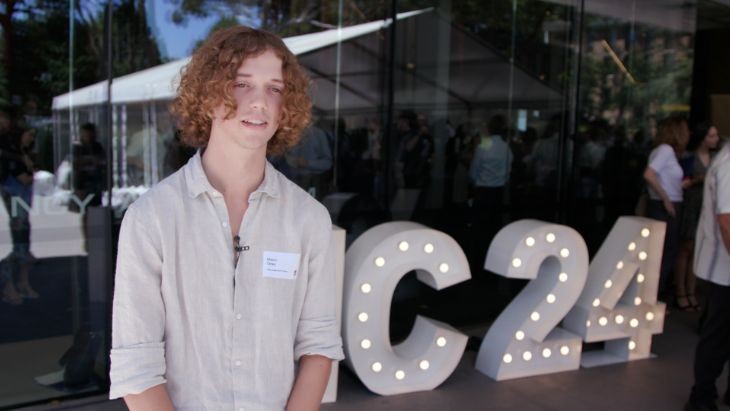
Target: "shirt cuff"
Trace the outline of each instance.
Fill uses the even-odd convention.
[[[319,355],[338,361],[345,359],[342,347],[342,341],[340,336],[336,331],[336,320],[332,317],[331,319],[309,320],[300,320],[298,337],[294,349],[294,358],[297,362],[303,355]]]
[[[166,383],[164,376],[166,368],[164,347],[164,343],[148,343],[127,347],[115,348],[111,350],[110,357],[111,361],[110,374],[111,383],[109,397],[111,399],[121,398],[129,394],[138,394],[155,386]]]

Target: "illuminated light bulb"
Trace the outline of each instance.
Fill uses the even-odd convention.
[[[640,297],[636,297],[634,300],[635,307],[636,306],[638,306],[642,304],[642,299]]]
[[[638,320],[634,318],[635,319],[631,319],[629,324],[630,324],[631,327],[634,328],[638,327],[639,323],[639,321]]]
[[[377,257],[375,260],[375,265],[378,267],[383,267],[385,264],[385,259],[382,257]]]
[[[645,316],[646,320],[648,321],[652,321],[655,317],[654,313],[652,312],[647,312]]]
[[[599,320],[599,325],[604,326],[606,326],[608,322],[608,319],[605,317],[600,317]]]
[[[637,282],[639,283],[643,283],[645,280],[645,276],[643,274],[639,273],[637,276]]]
[[[535,243],[535,239],[532,237],[527,237],[525,241],[525,244],[529,247],[535,246],[534,245]]]
[[[546,240],[548,243],[552,243],[556,240],[556,236],[552,233],[548,233],[546,236]]]
[[[591,327],[591,323],[592,324],[590,320],[587,320],[586,323],[586,327]]]
[[[367,321],[369,317],[367,313],[363,312],[362,312],[358,314],[358,320],[361,322],[367,322]]]
[[[403,380],[405,377],[405,372],[402,370],[397,370],[395,374],[395,378],[399,380]]]
[[[569,257],[570,253],[570,251],[566,248],[564,248],[560,250],[560,253],[561,257],[565,258]]]
[[[634,251],[636,248],[636,244],[635,242],[631,242],[628,246],[628,250],[630,251]]]
[[[570,352],[570,348],[568,346],[564,345],[565,346],[561,346],[560,351],[560,352],[563,356],[567,356]]]
[[[368,283],[363,283],[360,288],[362,293],[367,294],[371,292],[372,290],[372,286]]]
[[[433,244],[429,243],[428,243],[424,245],[424,252],[428,254],[429,254],[433,253],[434,249],[434,248]]]
[[[549,348],[545,348],[544,350],[543,348],[542,354],[543,358],[550,358],[552,353],[550,349]]]
[[[645,260],[647,259],[647,253],[643,251],[641,252],[640,252],[638,256],[640,260],[644,261]]]
[[[409,243],[406,241],[401,241],[398,246],[399,250],[404,252],[408,250],[409,248]]]
[[[568,276],[567,273],[563,272],[562,271],[559,275],[559,281],[562,282],[566,282],[568,280]]]
[[[621,269],[624,267],[624,263],[623,261],[619,261],[616,266],[616,269],[620,270]]]
[[[546,298],[546,301],[550,304],[554,303],[556,300],[556,296],[553,294],[548,294]]]
[[[516,268],[519,268],[522,264],[522,262],[520,258],[514,258],[512,261],[512,266]]]
[[[511,355],[509,354],[505,354],[503,357],[503,362],[507,364],[511,363],[513,359]]]
[[[381,370],[382,372],[382,364],[379,362],[374,362],[371,367],[372,371],[379,373]]]
[[[600,299],[596,298],[597,299],[594,299],[592,303],[593,307],[597,307],[600,306]]]
[[[419,364],[419,368],[424,371],[429,369],[430,365],[429,361],[425,360],[422,360]]]
[[[616,325],[617,324],[623,324],[624,320],[624,317],[621,315],[617,315],[615,318]]]
[[[447,273],[449,270],[449,265],[446,263],[441,263],[439,267],[439,271],[442,273]]]
[[[530,361],[532,359],[532,355],[530,351],[525,351],[522,356],[523,360],[526,361]]]
[[[650,230],[647,228],[643,228],[641,231],[641,236],[645,238],[649,236],[650,234]]]
[[[366,350],[370,348],[371,348],[371,341],[368,339],[363,339],[361,342],[361,348],[366,349]]]
[[[632,340],[633,341],[629,341],[628,346],[629,350],[634,350],[636,347],[636,342]]]
[[[604,287],[608,289],[609,288],[611,288],[613,284],[611,280],[607,280],[604,284]]]
[[[436,341],[436,345],[439,347],[445,347],[445,346],[447,343],[446,338],[444,337],[438,337]]]
[[[522,341],[525,337],[525,335],[523,331],[519,330],[515,333],[515,339],[519,341]]]
[[[540,317],[540,314],[536,311],[532,313],[530,317],[532,321],[539,321]]]

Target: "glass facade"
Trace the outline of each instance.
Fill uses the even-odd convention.
[[[730,104],[730,84],[723,72],[724,42],[730,28],[730,6],[720,1],[540,0],[360,0],[184,2],[179,0],[37,1],[6,2],[0,21],[3,33],[0,72],[0,176],[4,206],[0,210],[0,408],[104,392],[107,388],[110,311],[117,232],[125,209],[149,188],[181,167],[195,151],[182,145],[167,107],[175,95],[174,81],[192,52],[213,30],[241,23],[280,34],[311,76],[314,121],[296,148],[270,162],[329,208],[334,223],[346,229],[348,245],[368,228],[393,219],[415,221],[450,234],[466,250],[473,279],[438,293],[407,275],[392,296],[391,339],[407,337],[417,313],[461,327],[490,323],[523,284],[499,277],[482,269],[488,244],[499,229],[513,220],[530,218],[567,224],[580,232],[594,253],[618,216],[632,214],[644,188],[642,175],[659,120],[676,114],[717,124],[721,135],[730,135],[730,125],[721,114]]]

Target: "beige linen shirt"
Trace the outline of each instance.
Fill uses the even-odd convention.
[[[343,360],[342,343],[336,327],[334,261],[325,261],[332,224],[327,210],[313,198],[288,180],[267,161],[263,183],[252,195],[239,232],[242,250],[236,266],[227,210],[222,194],[211,186],[204,172],[199,151],[183,168],[158,184],[129,207],[122,223],[119,241],[113,307],[110,398],[117,398],[165,383],[176,410],[283,410],[295,380],[295,363],[302,355],[317,354],[336,360]]]

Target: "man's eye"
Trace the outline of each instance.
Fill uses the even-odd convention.
[[[241,88],[246,87],[249,85],[246,83],[236,83],[234,86],[238,88]]]
[[[279,88],[273,87],[272,86],[271,91],[275,93],[280,94],[282,93],[282,90]]]

